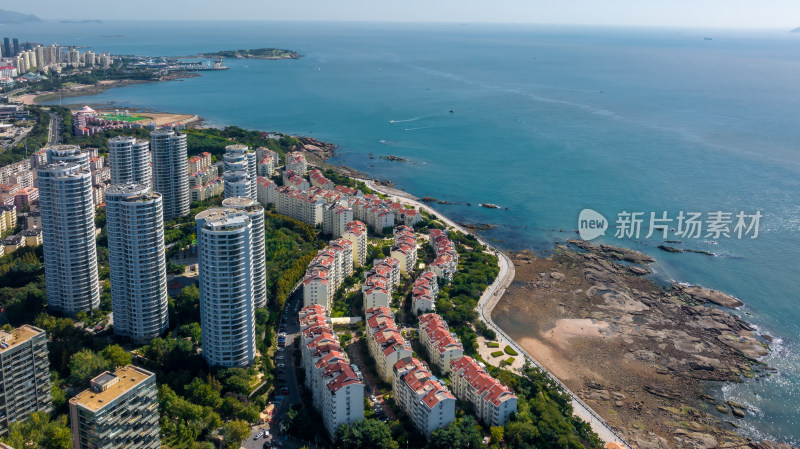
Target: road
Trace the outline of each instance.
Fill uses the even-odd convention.
[[[493,284],[488,287],[481,297],[477,307],[479,315],[489,328],[495,331],[498,337],[498,341],[504,342],[526,357],[529,362],[542,370],[571,397],[574,414],[590,424],[592,428],[604,442],[620,442],[629,449],[633,448],[620,436],[593,410],[578,397],[557,378],[545,368],[494,323],[491,317],[492,311],[508,287],[513,281],[515,274],[513,263],[508,256],[478,236],[472,233],[480,242],[486,246],[488,252],[498,257],[498,263],[500,270]],[[434,215],[448,226],[466,233],[470,232],[437,211],[407,193],[375,184],[372,180],[361,179],[369,188],[388,195],[393,201],[416,206]]]
[[[48,145],[57,145],[61,143],[61,117],[57,114],[49,111],[50,120],[48,140]]]

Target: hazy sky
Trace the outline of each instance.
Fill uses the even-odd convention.
[[[800,26],[800,0],[489,0],[280,0],[165,0],[103,1],[84,3],[67,2],[60,0],[27,0],[15,3],[20,12],[33,13],[45,19],[172,19],[243,20],[306,20],[448,22],[500,22],[653,26],[779,28],[792,28]]]

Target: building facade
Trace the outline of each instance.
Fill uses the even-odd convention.
[[[52,310],[59,311],[69,315],[74,315],[81,311],[89,312],[99,306],[100,298],[98,277],[94,215],[94,204],[92,196],[91,174],[77,163],[58,162],[41,167],[37,170],[44,250],[45,272],[48,307]]]
[[[253,262],[253,290],[254,306],[258,308],[266,307],[267,300],[265,239],[265,222],[264,209],[259,203],[248,197],[238,197],[234,198],[227,198],[222,202],[222,206],[245,211],[249,216],[252,222],[253,242],[252,254]]]
[[[491,376],[472,357],[464,356],[451,362],[452,367],[451,384],[457,398],[474,404],[474,410],[479,420],[489,426],[502,426],[507,423],[512,413],[516,413],[518,397],[507,387]]]
[[[187,150],[186,135],[169,129],[164,129],[151,132],[150,148],[152,156],[153,190],[162,195],[164,219],[168,219],[186,216],[190,210],[190,196],[187,172]]]
[[[111,185],[105,193],[112,304],[114,316],[114,330],[116,335],[129,338],[138,344],[143,344],[161,335],[168,327],[168,302],[162,203],[161,194],[150,191],[148,183],[137,184]]]
[[[117,136],[108,140],[109,159],[111,167],[111,182],[114,184],[127,184],[129,183],[146,184],[149,188],[152,184],[152,177],[150,149],[148,140],[138,140],[134,137],[122,136]]]
[[[113,373],[107,371],[92,379],[90,388],[70,399],[69,404],[73,444],[73,449],[115,449],[119,448],[154,449],[160,448],[159,412],[156,381],[154,373],[129,365],[119,368]]]
[[[9,331],[0,331],[0,395],[4,399],[0,409],[0,434],[7,433],[9,423],[23,420],[33,412],[50,412],[52,408],[52,402],[47,345],[48,340],[45,332],[41,329],[28,325],[24,325]]]
[[[249,366],[255,358],[255,341],[253,263],[253,224],[248,212],[229,208],[211,208],[196,215],[200,282],[200,303],[203,356],[210,366],[237,367]]]

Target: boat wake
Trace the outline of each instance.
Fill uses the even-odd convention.
[[[411,122],[419,120],[423,118],[422,116],[418,116],[420,117],[415,117],[410,119],[394,120],[390,120],[389,123],[391,124],[400,123]]]

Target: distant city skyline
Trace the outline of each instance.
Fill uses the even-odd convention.
[[[141,0],[133,10],[127,3],[101,2],[88,9],[76,9],[71,4],[49,0],[29,0],[21,12],[34,14],[46,20],[116,19],[137,20],[239,20],[409,22],[503,23],[642,26],[725,27],[736,28],[793,28],[800,25],[800,3],[792,0],[774,0],[763,2],[754,2],[742,0],[679,0],[658,2],[635,0],[575,0],[559,3],[536,0],[503,0],[490,4],[476,0],[441,0],[434,2],[419,0],[408,0],[404,2],[378,2],[362,0],[345,0],[337,2],[318,0],[302,0],[291,2],[277,2],[258,0],[230,0],[221,8],[217,5],[179,0],[160,2],[153,0]]]

